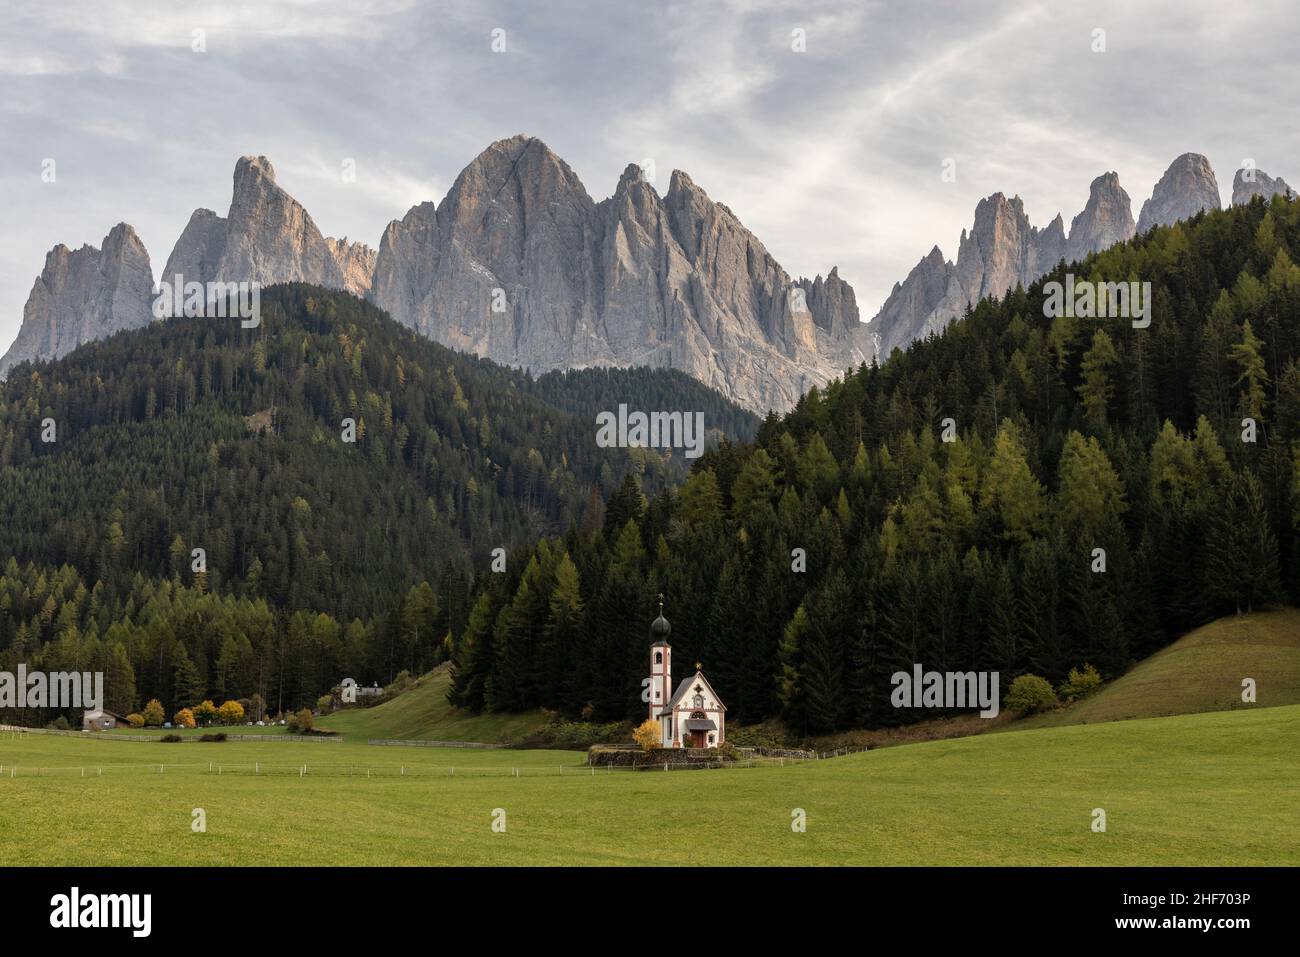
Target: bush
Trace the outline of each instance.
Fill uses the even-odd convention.
[[[227,736],[225,732],[217,732],[215,733],[205,733],[200,736],[198,740],[201,742],[224,742],[227,740]]]
[[[328,693],[323,695],[318,699],[317,706],[318,710],[322,712],[332,710],[334,702],[334,696]]]
[[[1095,668],[1089,664],[1085,663],[1078,669],[1071,669],[1066,680],[1058,689],[1060,696],[1070,701],[1084,698],[1095,692],[1102,684],[1101,676]]]
[[[145,707],[143,711],[143,717],[145,725],[152,727],[159,727],[165,722],[165,712],[160,702],[156,699],[151,699]]]
[[[568,721],[553,713],[546,725],[517,744],[524,743],[534,746],[582,749],[597,744],[626,741],[632,730],[628,722],[597,723]]]
[[[314,717],[310,709],[304,708],[290,715],[287,720],[287,726],[291,732],[305,734],[311,732],[314,726]]]
[[[181,735],[175,734],[167,734],[158,739],[162,742],[167,743],[176,743],[184,741]]]
[[[236,725],[242,722],[244,717],[244,709],[237,701],[229,700],[222,704],[218,710],[218,715],[222,724],[228,726]]]
[[[126,720],[129,726],[134,729],[144,728],[145,724],[145,719],[140,713],[131,713],[126,716]]]
[[[779,749],[788,747],[791,736],[779,720],[770,719],[758,725],[736,726],[727,725],[727,743],[740,747],[761,747]]]
[[[1057,703],[1057,698],[1049,682],[1040,676],[1029,674],[1017,677],[1013,682],[1003,705],[1009,710],[1027,714],[1047,709]]]
[[[661,739],[661,735],[659,723],[652,719],[648,718],[633,731],[633,739],[642,750],[648,752],[659,746]]]
[[[46,727],[51,730],[59,730],[66,731],[72,729],[66,717],[60,714],[55,720],[48,723]]]
[[[193,712],[188,708],[182,708],[173,716],[173,724],[177,727],[191,729],[196,727],[196,721]]]

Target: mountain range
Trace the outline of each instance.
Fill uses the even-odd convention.
[[[1209,160],[1200,154],[1188,153],[1176,158],[1156,185],[1134,222],[1131,201],[1114,171],[1094,178],[1084,210],[1073,218],[1067,235],[1060,214],[1042,230],[1031,225],[1018,195],[1010,199],[998,192],[977,204],[972,230],[962,232],[955,263],[946,259],[937,245],[894,289],[868,327],[875,343],[875,353],[882,361],[892,352],[941,329],[985,296],[1003,296],[1018,285],[1026,288],[1061,261],[1074,262],[1152,229],[1188,219],[1206,209],[1220,209],[1219,187]],[[1232,204],[1247,204],[1256,194],[1268,200],[1275,194],[1295,195],[1286,182],[1254,169],[1241,169],[1235,176]]]
[[[421,202],[385,229],[377,247],[324,236],[303,206],[279,186],[266,157],[245,156],[236,163],[228,214],[196,209],[167,259],[162,278],[183,277],[186,282],[306,282],[368,298],[402,324],[447,346],[539,373],[556,369],[643,366],[681,370],[752,411],[789,410],[807,390],[941,329],[973,302],[1030,284],[1062,260],[1072,262],[1159,225],[1167,225],[1219,204],[1218,185],[1206,157],[1188,153],[1173,161],[1134,221],[1129,197],[1112,171],[1093,180],[1088,201],[1067,230],[1060,214],[1042,230],[1030,224],[1020,197],[996,193],[981,201],[952,262],[936,247],[900,282],[870,323],[861,322],[853,288],[832,267],[825,276],[793,278],[731,211],[677,169],[662,197],[634,164],[627,167],[610,197],[595,202],[570,167],[538,138],[520,135],[491,144],[462,171],[441,203]],[[54,247],[32,289],[16,341],[0,361],[0,377],[20,362],[58,358],[83,343],[150,323],[153,283],[149,255],[130,225],[120,223],[99,247]],[[1292,191],[1285,181],[1246,168],[1234,180],[1233,203]]]

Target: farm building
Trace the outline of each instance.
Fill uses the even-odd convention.
[[[371,687],[359,686],[355,679],[348,677],[343,680],[340,689],[340,698],[343,703],[355,703],[358,698],[370,697],[379,695],[382,690],[376,683]]]
[[[721,746],[725,741],[725,707],[697,664],[693,675],[682,680],[669,697],[668,691],[672,686],[671,647],[667,639],[671,632],[671,626],[663,614],[663,598],[661,594],[659,615],[651,625],[650,678],[649,717],[660,724],[662,747],[708,748]]]

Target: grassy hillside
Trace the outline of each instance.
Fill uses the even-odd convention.
[[[1037,716],[1004,728],[1049,727],[1213,711],[1258,708],[1300,703],[1300,609],[1290,609],[1224,618],[1196,630],[1148,658],[1092,696],[1051,714]],[[1242,680],[1249,677],[1257,682],[1257,702],[1252,705],[1241,702]]]
[[[503,743],[523,737],[541,728],[547,720],[540,710],[521,713],[485,713],[477,715],[451,707],[445,696],[451,681],[448,667],[442,666],[421,678],[415,687],[385,703],[371,708],[346,710],[320,719],[320,726],[355,739],[409,739]]]
[[[1300,865],[1300,817],[1294,814],[1295,781],[1300,779],[1300,706],[1038,730],[909,745],[794,766],[715,771],[588,773],[577,753],[381,748],[352,743],[133,744],[75,737],[0,735],[0,839],[12,864],[356,865],[363,864],[657,864],[679,866],[704,845],[712,863],[735,865],[1034,865]],[[1109,816],[1106,833],[1091,832],[1092,811],[1100,806]],[[192,809],[206,811],[207,833],[191,833]],[[492,814],[499,807],[508,815],[506,833],[492,832]],[[807,812],[806,833],[790,829],[794,808]]]

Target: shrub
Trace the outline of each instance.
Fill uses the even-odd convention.
[[[659,723],[652,719],[648,718],[633,731],[633,739],[642,750],[648,752],[659,746],[661,738]]]
[[[182,708],[173,716],[173,724],[177,727],[191,729],[196,727],[196,721],[193,712],[188,708]]]
[[[229,700],[222,704],[218,710],[219,717],[222,724],[228,726],[239,724],[243,721],[244,715],[244,709],[237,701]]]
[[[134,729],[144,728],[145,724],[145,719],[140,713],[131,713],[126,716],[126,720],[129,726]]]
[[[333,695],[328,693],[323,695],[318,699],[317,706],[318,710],[322,712],[333,709],[334,698]]]
[[[54,720],[48,723],[46,727],[51,730],[61,730],[66,731],[72,729],[66,717],[61,715]]]
[[[183,741],[182,736],[173,733],[162,736],[159,740],[165,743],[177,743]]]
[[[398,672],[393,681],[382,690],[385,695],[395,696],[410,688],[416,683],[408,670],[403,670]]]
[[[1079,668],[1070,670],[1066,680],[1058,689],[1060,696],[1069,700],[1082,699],[1095,692],[1102,684],[1101,676],[1092,665],[1085,663]]]
[[[1057,704],[1057,698],[1049,682],[1040,676],[1028,674],[1019,676],[1013,681],[1004,703],[1007,709],[1022,713],[1035,713]]]
[[[314,726],[314,717],[310,709],[303,708],[297,712],[289,715],[286,726],[293,732],[305,734],[311,732]]]
[[[596,744],[626,741],[632,730],[628,722],[597,723],[568,721],[553,713],[546,725],[525,739],[528,744],[535,746],[580,749]]]
[[[227,740],[227,736],[225,732],[216,732],[214,733],[205,733],[200,736],[198,740],[201,742],[224,742]]]
[[[165,712],[160,702],[156,699],[151,699],[145,707],[143,711],[143,717],[145,725],[152,727],[159,727],[165,722]]]

